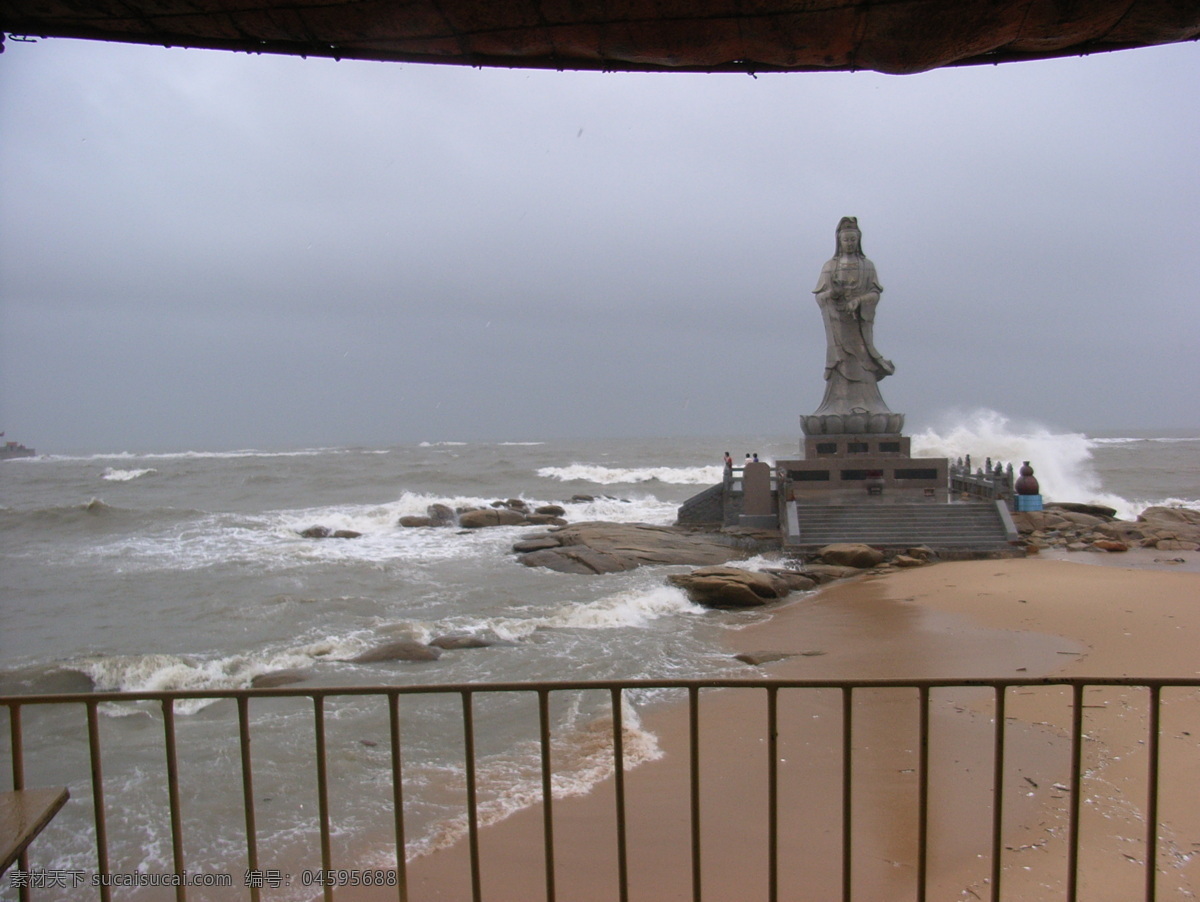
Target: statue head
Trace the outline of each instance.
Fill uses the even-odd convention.
[[[864,255],[861,244],[861,231],[858,226],[856,217],[842,217],[836,229],[835,256],[846,254]]]

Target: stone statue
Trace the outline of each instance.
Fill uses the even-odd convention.
[[[827,344],[824,376],[826,383],[824,399],[815,414],[801,419],[805,434],[852,433],[900,433],[904,415],[891,412],[880,395],[877,382],[896,371],[892,362],[884,358],[875,347],[873,333],[875,311],[882,290],[873,264],[862,252],[861,233],[855,217],[843,217],[837,225],[835,256],[824,265],[814,294],[823,316]]]

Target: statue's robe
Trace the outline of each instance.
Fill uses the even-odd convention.
[[[855,412],[889,412],[876,386],[877,381],[894,372],[894,366],[874,348],[871,336],[876,305],[882,292],[873,263],[863,255],[831,258],[823,267],[814,294],[822,312],[827,340],[825,375],[827,382],[825,398],[817,414],[847,414]],[[852,311],[846,302],[858,298],[858,307]]]

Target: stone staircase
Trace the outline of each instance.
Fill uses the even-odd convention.
[[[895,550],[925,545],[945,556],[971,557],[1021,553],[1010,542],[1018,537],[1004,502],[818,504],[789,502],[783,522],[783,550],[799,553],[815,550],[825,545],[842,542],[862,543],[886,550]]]

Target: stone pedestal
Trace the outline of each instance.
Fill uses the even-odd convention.
[[[1041,494],[1014,495],[1015,507],[1016,512],[1030,512],[1043,510],[1043,500]]]
[[[772,492],[772,476],[771,467],[763,462],[755,462],[745,465],[743,473],[743,503],[742,512],[739,517],[738,525],[747,527],[769,529],[778,528],[778,517],[775,499]]]
[[[786,486],[787,500],[827,503],[887,502],[896,501],[948,502],[949,462],[946,458],[911,458],[911,438],[897,433],[805,435],[802,446],[803,459],[778,461],[777,466]]]

